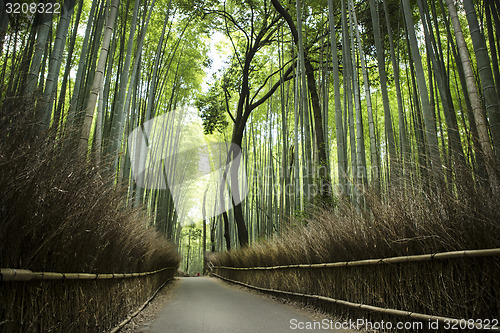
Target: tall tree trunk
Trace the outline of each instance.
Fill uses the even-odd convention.
[[[109,15],[103,36],[103,39],[98,64],[95,73],[91,90],[90,97],[87,104],[84,122],[81,130],[80,141],[78,150],[79,154],[83,156],[86,154],[88,147],[88,143],[90,135],[92,121],[100,87],[103,81],[104,71],[112,35],[116,20],[119,3],[119,0],[111,0]],[[112,59],[108,60],[112,62]]]
[[[5,41],[5,37],[8,30],[9,17],[5,9],[5,1],[3,0],[0,3],[0,55],[2,55],[4,43]]]
[[[486,117],[482,106],[473,71],[466,42],[463,33],[456,8],[453,0],[446,0],[455,35],[457,46],[462,63],[468,92],[477,129],[482,151],[486,158],[486,165],[490,183],[494,190],[498,188],[499,183],[496,172],[493,167],[494,155],[490,141],[488,130]]]
[[[126,97],[124,107],[119,117],[128,116],[132,101],[132,96],[137,96],[137,85],[139,84],[133,82],[138,81],[140,76],[140,69],[141,55],[144,41],[156,0],[153,0],[151,4],[147,15],[148,15],[141,29],[141,33],[139,38],[137,42],[137,46],[135,56],[130,82],[135,84],[131,87],[129,87]],[[118,128],[116,128],[116,133],[111,132],[111,140],[115,140],[123,137],[124,128],[123,123],[119,125],[122,126],[121,130]],[[136,189],[136,202],[140,202],[139,198],[141,191],[140,189]],[[117,149],[119,143],[113,142],[110,144],[115,147],[111,149]],[[137,122],[135,125],[139,125],[140,120],[140,116],[132,117],[132,119],[137,118]],[[119,110],[119,101],[118,103],[117,110]],[[135,108],[131,108],[134,110],[133,113],[135,112]],[[118,163],[115,161],[115,165]],[[114,137],[115,133],[117,135]],[[119,120],[116,121],[119,123]]]
[[[210,240],[211,246],[210,250],[211,252],[215,252],[216,250],[216,242],[215,238],[216,228],[216,217],[214,217],[211,219],[210,226]]]
[[[413,102],[412,115],[413,124],[417,148],[417,158],[420,177],[419,177],[423,184],[424,188],[428,187],[429,174],[428,161],[428,149],[426,149],[425,140],[424,127],[422,123],[422,112],[418,96],[418,89],[417,85],[413,59],[409,53],[408,65],[411,76],[411,78],[409,78],[407,73],[408,90],[412,92],[412,97],[409,102]],[[409,41],[407,37],[407,47],[410,48]]]
[[[280,207],[283,211],[280,215],[281,222],[280,225],[283,225],[283,220],[291,214],[290,197],[289,199],[288,189],[290,185],[290,179],[292,171],[292,165],[293,161],[289,161],[288,157],[289,153],[289,147],[288,142],[289,138],[288,127],[288,109],[287,105],[288,101],[288,88],[287,91],[287,95],[285,95],[284,76],[284,55],[285,57],[283,46],[283,30],[280,29],[279,41],[281,45],[278,54],[279,58],[280,78],[281,83],[280,90],[281,112],[281,126],[282,140],[283,148],[282,146],[281,176],[282,180],[281,193],[281,198],[282,196]],[[247,158],[245,162],[249,162]]]
[[[394,178],[398,169],[398,162],[396,150],[395,139],[392,122],[392,119],[387,86],[387,76],[385,68],[385,56],[382,42],[381,33],[378,10],[375,0],[369,0],[370,9],[374,34],[375,43],[380,81],[384,111],[384,119],[385,133],[387,138],[389,149],[390,165],[389,167],[391,178]]]
[[[328,173],[327,148],[325,143],[321,105],[314,75],[314,70],[303,44],[302,31],[302,17],[301,4],[299,0],[296,1],[297,15],[297,28],[294,24],[290,15],[282,6],[279,0],[271,0],[273,6],[286,21],[292,33],[293,39],[298,48],[299,64],[299,68],[303,71],[301,99],[303,105],[305,128],[305,143],[306,167],[307,175],[304,175],[305,180],[309,179],[309,181],[303,183],[308,197],[309,193],[308,185],[310,184],[310,174],[312,166],[310,149],[309,116],[307,96],[307,89],[311,97],[311,101],[315,130],[316,145],[318,150],[319,179],[320,195],[325,202],[328,202],[331,191],[330,178]]]
[[[188,237],[187,255],[186,264],[186,270],[185,272],[189,274],[189,266],[190,258],[191,242],[191,238],[190,231],[187,227],[188,231],[187,235]]]
[[[474,153],[470,152],[471,156],[471,163],[474,170],[481,180],[488,178],[488,174],[485,163],[484,156],[479,140],[479,136],[476,124],[474,118],[474,114],[468,92],[463,65],[454,42],[453,34],[451,30],[451,24],[446,15],[446,11],[443,2],[440,0],[439,5],[444,17],[447,34],[454,60],[457,66],[457,70],[460,81],[460,85],[462,90],[466,106],[470,129],[470,136],[468,133],[469,145]],[[460,94],[458,91],[458,84],[456,84],[457,94],[460,100]],[[466,127],[466,120],[463,119],[464,126]],[[456,73],[454,73],[455,81],[456,83]],[[433,6],[433,11],[435,12],[435,6]],[[461,100],[458,104],[461,105]],[[472,139],[472,144],[469,143]],[[464,118],[463,113],[462,114],[462,118]]]
[[[11,64],[11,72],[16,74],[17,77],[15,81],[7,90],[9,94],[7,95],[13,95],[13,91],[15,95],[23,95],[28,73],[30,68],[30,63],[35,45],[38,23],[39,20],[43,15],[36,14],[30,30],[29,37],[27,37],[27,42],[23,41],[21,45],[24,45],[22,59],[18,65],[13,62]],[[6,54],[5,61],[5,66],[8,62],[8,57]],[[15,37],[14,40],[17,45],[17,37]],[[15,55],[16,51],[12,54]]]
[[[307,77],[306,58],[303,40],[302,27],[302,5],[300,0],[296,0],[296,6],[297,26],[289,29],[295,28],[296,34],[293,33],[295,43],[298,48],[298,73],[301,80],[301,86],[300,96],[295,96],[300,99],[299,112],[302,116],[304,123],[303,130],[304,128],[304,160],[305,162],[303,166],[303,182],[304,195],[307,201],[310,201],[310,185],[312,185],[312,176],[311,172],[312,164],[311,131],[309,120],[309,100],[307,90]],[[278,0],[277,6],[278,5],[282,8]],[[284,9],[282,12],[288,13]],[[290,22],[293,24],[290,16]]]
[[[352,12],[357,41],[358,51],[360,59],[363,78],[368,120],[369,126],[371,169],[371,177],[373,189],[374,189],[377,196],[380,195],[380,175],[377,150],[375,128],[374,123],[370,87],[368,72],[366,66],[365,57],[361,43],[362,39],[358,28],[358,24],[356,14],[353,7]],[[358,159],[364,157],[358,155]],[[352,1],[350,6],[354,7]],[[366,160],[364,163],[366,169]]]
[[[70,42],[64,73],[58,100],[56,110],[54,116],[54,124],[59,127],[59,131],[62,132],[63,128],[64,119],[63,114],[63,109],[65,105],[66,93],[69,79],[75,46],[76,41],[77,37],[79,24],[81,16],[83,9],[83,0],[80,0],[76,17],[75,22],[73,28],[73,33]]]
[[[344,106],[347,111],[347,116],[349,137],[349,141],[351,161],[350,161],[352,172],[352,182],[354,183],[354,178],[357,173],[357,166],[356,143],[354,120],[352,97],[352,78],[353,76],[351,50],[351,42],[349,34],[349,23],[347,17],[348,10],[346,4],[346,0],[341,0],[342,32],[342,37],[343,41],[342,46],[343,53],[344,75],[343,82],[344,80],[344,98],[346,105]],[[356,202],[357,191],[353,190],[354,202]]]
[[[299,102],[297,98],[293,98],[294,104],[294,146],[292,149],[292,158],[294,165],[294,183],[295,187],[294,196],[294,210],[301,210],[301,200],[300,183],[301,179],[300,174],[299,151]],[[294,97],[299,95],[299,78],[297,70],[296,72],[296,77],[294,81]]]
[[[335,118],[336,128],[337,146],[338,172],[340,192],[341,199],[347,194],[347,157],[346,148],[344,140],[344,129],[342,115],[342,110],[340,90],[340,86],[339,63],[337,51],[337,40],[335,26],[333,0],[328,0],[328,6],[329,10],[328,14],[329,20],[329,27],[331,43],[332,63],[332,67],[334,87]]]
[[[438,89],[440,95],[447,128],[450,150],[450,154],[453,158],[457,173],[459,173],[464,182],[468,177],[471,181],[470,174],[466,169],[467,168],[464,155],[455,112],[450,89],[450,85],[443,58],[444,58],[441,46],[441,38],[437,30],[437,43],[433,32],[429,14],[427,4],[420,0],[417,0],[423,24],[428,56],[427,57],[432,63],[433,70],[432,72],[435,76]],[[450,168],[450,172],[454,171]]]
[[[202,212],[203,229],[202,230],[202,240],[203,268],[203,274],[205,274],[207,265],[206,260],[206,235],[207,237],[206,226],[207,221],[206,218],[206,195],[207,197],[208,188],[207,188],[204,193],[203,199]]]
[[[241,148],[244,130],[247,122],[253,110],[265,102],[281,85],[281,81],[274,84],[270,90],[262,97],[256,101],[250,96],[251,91],[249,80],[252,62],[260,48],[269,41],[266,35],[270,30],[274,28],[274,22],[278,20],[270,21],[268,12],[262,19],[263,24],[260,28],[258,32],[253,31],[247,42],[244,59],[241,64],[242,68],[241,81],[238,101],[237,103],[231,140],[232,144],[227,156],[226,165],[232,162],[231,167],[231,190],[233,197],[233,212],[240,245],[245,247],[248,243],[248,230],[245,223],[243,212],[237,175],[239,166],[239,161],[234,161],[238,156]],[[294,67],[290,65],[285,73],[287,81],[292,78],[290,75]],[[228,170],[225,171],[222,183],[226,182]],[[273,4],[278,0],[272,0]]]
[[[431,162],[431,169],[439,187],[443,180],[442,173],[441,159],[439,149],[439,144],[437,138],[435,116],[430,104],[428,91],[426,83],[424,71],[415,31],[411,8],[409,0],[402,0],[406,26],[408,32],[410,47],[410,49],[415,67],[418,88],[423,112],[423,116],[425,128],[425,132],[429,149]]]
[[[86,65],[86,59],[89,48],[89,42],[92,30],[94,20],[98,17],[98,13],[97,9],[98,5],[98,1],[93,1],[89,15],[84,39],[83,40],[81,48],[80,59],[75,79],[71,101],[69,106],[68,115],[68,121],[71,126],[76,125],[78,116],[77,111],[79,112],[78,104],[80,103],[81,97],[82,86],[85,86],[84,73]]]
[[[391,60],[394,76],[394,83],[396,91],[396,95],[398,107],[399,129],[400,144],[401,154],[403,162],[403,169],[405,163],[409,162],[410,156],[408,145],[409,145],[407,135],[405,120],[406,119],[401,90],[400,79],[399,62],[396,56],[394,43],[387,1],[382,1],[384,8],[388,37],[389,44],[390,48]]]
[[[123,132],[122,131],[124,125],[125,111],[123,108],[127,87],[129,80],[130,63],[131,63],[135,33],[137,22],[140,1],[135,1],[130,28],[126,55],[122,74],[121,72],[120,82],[118,87],[117,96],[114,109],[114,115],[112,118],[110,137],[110,143],[107,144],[107,153],[112,154],[117,154],[121,141]],[[138,50],[142,50],[141,49],[143,39],[141,35],[138,44]],[[115,159],[114,168],[115,170],[117,163],[117,159]]]
[[[231,250],[230,232],[229,225],[229,220],[227,212],[223,212],[222,214],[224,223],[224,237],[226,244],[226,249],[227,251]]]
[[[477,63],[477,69],[479,73],[487,115],[489,119],[490,129],[492,136],[494,151],[498,158],[500,147],[500,105],[494,82],[490,60],[484,36],[480,30],[475,9],[473,0],[464,0],[463,2],[471,34],[472,41]]]
[[[311,96],[311,104],[313,109],[316,144],[318,152],[318,159],[317,163],[319,169],[317,173],[319,185],[319,193],[320,197],[324,203],[328,203],[330,201],[331,189],[331,182],[328,170],[327,148],[325,141],[323,123],[321,106],[317,90],[316,81],[314,75],[314,70],[312,64],[306,56],[306,63],[305,61],[308,86],[309,92]]]
[[[31,64],[30,70],[28,74],[25,89],[25,93],[28,99],[31,99],[37,92],[37,87],[39,79],[41,65],[43,56],[49,40],[49,35],[51,28],[52,14],[44,14],[43,23],[39,25],[38,30],[37,37],[37,41],[35,47],[35,51],[32,59]]]
[[[49,63],[49,68],[44,91],[41,103],[38,107],[38,119],[40,123],[39,130],[41,132],[48,130],[52,113],[53,102],[55,97],[55,90],[57,86],[56,83],[58,79],[62,62],[62,55],[65,46],[66,38],[74,8],[75,0],[65,0],[61,17],[56,30],[56,35]]]
[[[485,0],[486,18],[486,22],[491,55],[492,61],[492,67],[494,75],[497,93],[497,96],[500,96],[500,69],[498,59],[498,53],[500,50],[497,50],[497,46],[495,43],[495,35],[493,27],[492,18],[492,11],[495,12],[495,6],[492,0]],[[500,36],[500,32],[497,27],[497,40]],[[500,40],[497,41],[500,42]]]
[[[364,140],[364,134],[363,119],[361,109],[358,63],[356,51],[356,45],[360,45],[361,41],[360,39],[356,39],[354,30],[358,31],[355,21],[354,5],[352,0],[348,1],[350,27],[349,31],[350,35],[350,39],[353,43],[352,48],[352,61],[354,65],[353,78],[354,103],[356,115],[356,144],[357,166],[357,171],[355,178],[357,183],[356,188],[360,187],[363,189],[366,184],[367,179],[366,160],[366,154]],[[364,205],[363,200],[363,193],[359,193],[358,198],[358,206],[361,207]],[[359,54],[360,58],[361,54]]]

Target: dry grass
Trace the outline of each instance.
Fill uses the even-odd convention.
[[[143,211],[125,207],[122,188],[112,186],[112,178],[93,165],[82,161],[75,156],[76,146],[68,140],[59,139],[37,138],[31,134],[37,124],[29,122],[29,113],[12,110],[3,113],[0,125],[2,136],[0,143],[0,185],[2,192],[0,199],[0,267],[27,269],[36,271],[103,273],[125,273],[150,271],[166,267],[178,266],[179,258],[175,247],[154,231],[145,229],[148,222]],[[5,283],[1,284],[0,330],[4,332],[79,331],[102,331],[111,327],[139,304],[166,279],[174,274],[175,269],[149,278],[114,281],[75,281],[55,282]]]
[[[490,195],[488,191],[468,186],[462,186],[432,194],[414,187],[403,192],[394,190],[384,203],[372,196],[367,196],[368,209],[363,213],[347,205],[335,211],[315,209],[306,225],[294,224],[282,236],[253,245],[249,248],[215,254],[210,259],[214,265],[240,267],[248,267],[345,261],[431,253],[469,249],[500,248],[500,198]],[[459,318],[498,318],[500,305],[500,258],[469,258],[437,262],[408,263],[392,265],[349,267],[310,270],[284,269],[273,271],[240,271],[218,270],[219,275],[261,287],[320,295],[353,302],[430,314]],[[328,304],[317,304],[336,314],[377,318],[374,314],[361,313]]]

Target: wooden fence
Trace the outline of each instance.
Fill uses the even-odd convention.
[[[116,332],[135,316],[146,306],[166,282],[171,281],[178,267],[167,267],[162,269],[148,272],[119,274],[115,273],[98,274],[76,273],[36,272],[28,270],[6,268],[0,269],[0,332],[43,332],[47,331],[56,332]]]
[[[244,267],[210,266],[217,269],[242,270],[271,270],[291,268],[302,268],[306,269],[319,268],[326,268],[343,267],[356,266],[403,263],[439,260],[444,260],[465,258],[478,257],[483,257],[500,256],[500,248],[494,249],[468,250],[447,252],[430,254],[407,256],[402,256],[378,259],[370,259],[353,261],[337,262],[331,263],[309,264],[282,265],[272,266]]]
[[[65,273],[43,272],[32,272],[31,270],[27,270],[4,268],[0,269],[0,282],[19,281],[44,280],[89,280],[112,279],[116,279],[138,277],[153,275],[167,270],[178,269],[175,267],[168,267],[156,271],[137,273],[127,273],[121,274],[115,273],[99,274],[77,273]]]
[[[392,257],[388,258],[313,264],[302,264],[248,267],[233,267],[209,265],[213,275],[227,281],[265,292],[270,292],[287,296],[295,296],[333,304],[344,307],[390,316],[404,317],[418,321],[437,321],[443,324],[457,323],[458,327],[465,325],[465,329],[483,329],[493,331],[500,331],[498,320],[500,316],[500,259],[500,248],[493,249],[469,250],[419,255]],[[491,282],[477,288],[494,289],[493,293],[486,302],[493,301],[492,308],[497,307],[498,314],[497,318],[483,318],[479,321],[453,318],[448,316],[427,314],[416,311],[401,310],[392,308],[412,302],[397,302],[401,299],[390,294],[396,292],[388,288],[379,294],[377,288],[370,289],[378,296],[370,298],[374,300],[383,295],[394,301],[379,301],[385,306],[366,304],[367,293],[361,293],[364,297],[360,297],[354,302],[326,295],[329,290],[316,287],[316,290],[323,291],[323,294],[304,293],[302,289],[312,289],[311,285],[317,285],[322,283],[321,279],[332,279],[324,284],[334,284],[338,280],[343,289],[347,285],[358,288],[357,282],[346,283],[346,278],[338,279],[337,269],[341,269],[343,274],[352,274],[349,278],[356,280],[361,274],[373,273],[373,283],[383,282],[386,287],[391,287],[390,279],[384,281],[373,269],[366,271],[370,266],[387,267],[392,270],[391,274],[396,275],[403,285],[407,276],[421,274],[423,279],[433,274],[441,276],[440,284],[447,279],[441,277],[450,271],[446,261],[457,260],[483,260],[488,257],[494,259],[489,263],[484,263],[477,264],[476,271],[469,272],[470,275],[486,275]],[[412,263],[417,265],[427,264],[425,269],[414,268],[405,273],[404,265]],[[456,276],[457,268],[452,264],[453,268],[448,281],[460,278]],[[430,268],[433,264],[443,266],[443,262],[447,269],[441,267],[434,269]],[[479,267],[489,267],[487,272],[480,272]],[[366,284],[371,280],[366,278],[358,284]],[[411,284],[416,279],[408,277],[407,284]],[[429,287],[435,286],[434,281],[430,281]],[[434,290],[424,290],[425,293],[432,293]],[[363,269],[359,271],[351,271],[356,268]],[[266,277],[274,281],[266,282]],[[426,287],[426,282],[419,284]],[[399,290],[405,289],[400,287],[394,289]]]

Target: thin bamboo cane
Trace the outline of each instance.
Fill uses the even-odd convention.
[[[135,317],[149,304],[163,287],[169,282],[175,278],[173,277],[164,282],[153,294],[153,295],[144,302],[138,310],[131,314],[117,326],[109,332],[112,333],[116,333],[118,332]]]
[[[477,257],[500,256],[500,248],[496,248],[494,249],[466,250],[429,254],[393,257],[378,259],[370,259],[354,261],[337,262],[333,263],[309,264],[301,264],[287,265],[271,266],[249,267],[238,267],[214,266],[213,268],[233,270],[269,270],[291,268],[327,268],[353,266],[373,265],[382,264],[390,264],[439,260],[458,259],[462,258]]]
[[[47,280],[93,280],[116,279],[147,276],[156,274],[167,270],[176,269],[176,267],[168,267],[155,271],[138,273],[110,274],[98,274],[76,273],[65,273],[43,272],[33,272],[30,270],[4,268],[0,269],[0,282],[15,281]]]
[[[448,324],[458,322],[466,322],[469,324],[465,319],[460,319],[416,313],[409,311],[385,308],[341,300],[323,296],[284,291],[265,288],[255,286],[223,277],[217,274],[213,273],[213,275],[227,281],[261,291],[277,293],[308,298],[316,299],[342,305],[374,312],[382,313],[396,316],[407,317],[422,321],[437,321],[444,324]],[[476,322],[472,323],[476,329],[496,331],[500,331],[499,327],[488,325],[483,325]]]

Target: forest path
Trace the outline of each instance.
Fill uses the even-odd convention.
[[[292,325],[292,320],[303,323],[321,322],[323,319],[290,305],[284,304],[266,297],[246,291],[240,288],[228,285],[214,278],[200,277],[180,278],[179,286],[172,290],[172,296],[154,321],[142,329],[141,332],[156,333],[171,333],[212,332],[216,333],[233,332],[243,333],[248,332],[256,333],[261,332],[295,332],[299,331],[314,332],[349,332],[336,330],[329,328],[316,330],[306,329],[299,329],[297,325]]]

